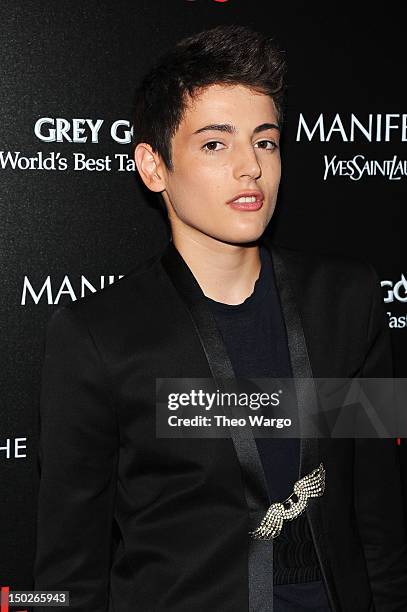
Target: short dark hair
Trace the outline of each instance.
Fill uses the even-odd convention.
[[[275,104],[280,126],[283,118],[284,81],[285,65],[284,53],[278,48],[273,39],[244,26],[232,25],[215,27],[184,38],[170,51],[160,58],[158,62],[145,76],[136,91],[133,130],[133,146],[145,141],[160,155],[169,170],[173,169],[171,149],[171,139],[175,135],[187,106],[187,94],[192,97],[194,93],[207,86],[217,84],[243,85],[254,90],[271,96]]]

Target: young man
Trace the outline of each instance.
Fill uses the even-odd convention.
[[[288,377],[391,377],[391,356],[377,277],[369,265],[340,258],[312,256],[270,245],[263,235],[275,208],[280,176],[279,138],[281,129],[284,61],[281,54],[267,37],[240,26],[217,27],[183,40],[144,79],[138,91],[135,118],[135,161],[144,184],[163,198],[173,238],[165,251],[140,265],[114,285],[57,311],[49,324],[43,376],[41,454],[42,465],[35,574],[37,589],[70,590],[71,610],[86,612],[205,612],[271,612],[310,610],[314,612],[386,612],[407,610],[406,542],[396,450],[393,440],[313,439],[258,440],[232,435],[223,439],[168,439],[155,436],[155,378]],[[285,521],[273,538],[252,537],[272,503],[288,500],[295,517]],[[308,498],[305,511],[296,515],[295,483],[321,466],[318,494]],[[301,415],[306,417],[313,399],[305,389],[298,399]]]

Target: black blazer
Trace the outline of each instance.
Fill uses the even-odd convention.
[[[234,375],[229,358],[199,285],[171,242],[163,254],[153,257],[105,289],[55,311],[48,327],[41,402],[41,481],[39,495],[35,589],[70,590],[72,612],[248,612],[272,612],[272,541],[255,541],[247,533],[258,524],[269,506],[265,477],[254,439],[157,439],[155,433],[155,377],[226,377]],[[407,610],[407,552],[397,451],[394,440],[306,439],[301,441],[301,477],[323,462],[326,470],[325,496],[309,500],[306,512],[333,612],[392,612]],[[393,375],[389,340],[377,275],[368,264],[343,258],[309,255],[269,245],[286,328],[292,369],[295,377],[385,377]],[[305,416],[314,400],[307,386],[299,396],[300,409]]]

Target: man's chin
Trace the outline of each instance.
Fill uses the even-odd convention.
[[[223,234],[217,236],[217,240],[221,241],[225,243],[236,245],[247,246],[252,246],[257,243],[263,234],[265,229],[260,229],[262,230],[249,232],[247,231],[226,232]]]
[[[256,224],[256,226],[248,227],[231,227],[227,229],[229,230],[224,232],[224,237],[226,241],[236,244],[248,244],[257,242],[261,237],[266,229],[267,225],[261,224]]]

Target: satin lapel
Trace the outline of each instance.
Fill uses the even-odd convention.
[[[221,380],[234,379],[234,373],[233,368],[214,318],[206,302],[205,297],[199,285],[188,266],[171,241],[164,253],[161,261],[170,279],[187,306],[207,359],[213,377],[220,389],[223,385]],[[235,450],[241,467],[247,503],[251,517],[267,510],[269,504],[266,480],[256,443],[253,437],[251,428],[247,428],[243,433],[241,427],[231,427],[230,431]],[[233,415],[226,412],[228,406],[224,406],[225,412],[228,417]]]
[[[223,388],[222,380],[234,379],[234,371],[214,318],[206,303],[205,296],[191,271],[171,241],[162,258],[162,263],[166,272],[188,309],[208,362],[210,370],[218,388]],[[253,530],[258,526],[269,506],[267,484],[257,447],[250,426],[243,432],[240,427],[231,427],[230,432],[235,451],[240,465],[245,496],[249,513],[248,530]],[[272,541],[262,541],[251,539],[248,533],[241,545],[247,545],[248,551],[247,577],[248,583],[248,612],[273,612],[273,550]],[[234,416],[225,405],[224,409],[227,417]]]
[[[264,245],[268,248],[272,258],[277,288],[279,293],[282,312],[286,327],[289,351],[293,376],[296,380],[296,388],[301,432],[303,432],[300,445],[300,478],[318,466],[320,462],[318,438],[305,438],[312,416],[316,414],[317,408],[317,398],[315,388],[311,381],[306,379],[312,379],[313,375],[302,324],[291,280],[281,250],[277,247],[264,241]],[[326,544],[323,536],[324,532],[321,511],[321,505],[318,499],[310,499],[306,512],[316,550],[320,563],[325,584],[333,611],[340,610],[339,600],[336,593],[335,581],[327,551]],[[329,474],[327,474],[327,486],[329,486]]]
[[[287,333],[288,346],[293,376],[296,380],[296,388],[301,432],[305,432],[312,416],[316,411],[316,397],[314,385],[303,379],[312,379],[313,376],[300,316],[298,311],[295,297],[287,269],[279,248],[272,245],[271,252],[275,277]],[[306,439],[302,434],[300,457],[300,478],[318,466],[319,461],[318,454],[318,439]]]

